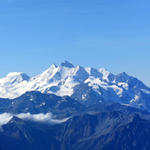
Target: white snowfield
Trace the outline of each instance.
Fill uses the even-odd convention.
[[[80,66],[74,66],[70,63],[66,61],[59,66],[52,64],[51,67],[42,73],[36,76],[32,77],[30,77],[24,73],[16,72],[9,73],[6,77],[0,79],[0,98],[11,98],[9,99],[15,98],[23,94],[28,91],[39,91],[43,93],[51,93],[55,94],[59,96],[66,96],[66,95],[70,96],[74,93],[74,89],[77,85],[86,84],[94,90],[98,95],[102,94],[100,89],[108,90],[112,89],[114,93],[115,92],[118,97],[122,97],[123,94],[128,92],[130,79],[133,79],[133,77],[129,76],[125,73],[122,73],[118,75],[115,75],[107,71],[106,69],[102,68],[98,69],[90,68],[84,68]],[[134,84],[135,84],[134,88],[135,88],[137,92],[133,95],[133,99],[131,99],[131,103],[135,101],[138,101],[139,97],[138,92],[143,91],[141,92],[150,93],[150,91],[148,87],[144,85],[141,81],[137,80]],[[83,95],[82,98],[84,100],[86,95]]]

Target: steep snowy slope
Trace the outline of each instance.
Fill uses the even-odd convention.
[[[30,79],[31,78],[27,75],[23,73],[17,72],[11,72],[13,73],[9,73],[5,78],[1,78],[0,81],[0,97],[12,98],[24,93],[25,90],[23,89]]]
[[[150,88],[149,88],[136,78],[130,76],[125,73],[121,73],[117,75],[112,74],[103,68],[98,69],[90,68],[86,68],[79,66],[75,66],[65,60],[60,66],[52,65],[47,70],[40,74],[36,76],[29,78],[26,74],[22,73],[10,73],[4,78],[0,78],[0,98],[15,98],[23,94],[27,91],[39,91],[43,93],[50,93],[55,94],[59,96],[63,96],[67,95],[73,97],[74,99],[83,101],[89,104],[91,103],[104,102],[117,102],[142,108],[150,108]]]

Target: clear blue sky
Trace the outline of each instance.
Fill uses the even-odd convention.
[[[126,72],[131,75],[136,76],[150,86],[150,0],[0,0],[0,73],[0,77],[4,76],[9,72],[16,71],[21,72],[25,72],[30,75],[38,74],[49,67],[53,63],[58,64],[64,60],[68,60],[75,64],[79,64],[83,66],[91,66],[96,68],[100,67],[104,67],[113,73]]]

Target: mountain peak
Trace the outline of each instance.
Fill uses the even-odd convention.
[[[117,82],[128,82],[126,81],[130,79],[130,77],[127,73],[123,72],[121,73],[120,73],[115,77]]]
[[[46,72],[50,72],[57,68],[57,65],[53,64],[46,70]]]
[[[72,68],[75,66],[73,64],[67,61],[65,61],[61,63],[62,68],[63,67]]]
[[[129,75],[125,72],[123,72],[118,75],[127,76],[128,78]]]
[[[19,79],[22,80],[20,79],[25,80],[29,80],[30,77],[26,74],[21,72],[9,72],[11,73],[7,74],[6,78],[11,79],[16,79],[14,80]]]
[[[99,70],[101,73],[105,73],[109,74],[109,71],[107,69],[103,68],[99,68]]]
[[[7,77],[15,76],[19,76],[24,73],[21,72],[11,72],[7,74]]]

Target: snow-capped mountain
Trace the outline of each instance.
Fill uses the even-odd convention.
[[[53,64],[45,71],[37,76],[31,77],[23,73],[13,72],[15,73],[10,73],[4,78],[0,78],[0,98],[15,98],[23,94],[28,91],[39,91],[43,93],[50,93],[55,94],[59,96],[70,96],[77,100],[80,100],[89,104],[91,103],[110,102],[118,102],[123,104],[130,105],[137,107],[145,108],[150,109],[150,88],[145,85],[140,81],[136,78],[130,76],[125,73],[121,73],[117,75],[112,74],[103,68],[98,69],[90,68],[85,68],[81,66],[75,66],[67,61],[64,61],[59,67]]]

